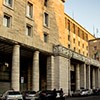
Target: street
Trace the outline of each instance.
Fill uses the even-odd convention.
[[[98,96],[93,96],[81,97],[69,97],[64,100],[100,100],[100,95]]]

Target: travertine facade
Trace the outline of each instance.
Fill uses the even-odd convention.
[[[9,2],[5,0],[1,0],[0,3],[0,9],[1,7],[0,14],[0,85],[4,84],[2,88],[1,86],[0,92],[2,92],[10,88],[14,88],[16,90],[21,90],[19,91],[28,90],[35,90],[35,91],[47,89],[52,89],[56,88],[57,90],[61,88],[63,88],[64,92],[68,95],[69,94],[73,91],[82,87],[90,89],[91,88],[95,88],[100,87],[100,79],[99,75],[100,71],[100,63],[97,61],[89,57],[88,44],[88,40],[96,38],[93,36],[86,30],[80,25],[72,19],[66,14],[64,12],[64,4],[65,0],[11,0],[11,2]],[[98,80],[98,83],[96,83],[96,80]],[[78,31],[79,28],[81,32]],[[78,28],[73,28],[76,27]]]

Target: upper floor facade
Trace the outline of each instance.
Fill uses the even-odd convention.
[[[64,4],[65,0],[19,0],[1,0],[0,3],[0,9],[1,7],[0,16],[0,37],[3,37],[10,40],[32,47],[48,52],[53,53],[53,46],[56,45],[61,45],[72,50],[73,51],[88,57],[89,56],[88,45],[88,40],[94,39],[96,38],[92,35],[85,29],[79,24],[74,20],[64,13]]]

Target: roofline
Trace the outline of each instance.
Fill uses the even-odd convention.
[[[68,15],[69,14],[63,13],[72,20],[77,24],[83,29],[87,32],[92,36],[95,38],[97,38],[93,35],[81,25],[76,21]]]

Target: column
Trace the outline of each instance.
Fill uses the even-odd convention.
[[[95,69],[93,67],[92,76],[92,88],[95,89]]]
[[[95,71],[95,81],[96,79],[95,84],[96,88],[100,87],[99,86],[99,68],[97,67]]]
[[[76,90],[79,90],[80,88],[80,68],[79,64],[77,64],[76,69]]]
[[[19,91],[20,89],[20,46],[19,45],[15,45],[13,48],[12,62],[12,75],[11,79],[12,87],[14,90]]]
[[[47,59],[47,89],[50,90],[51,90],[58,87],[55,87],[58,86],[58,79],[57,76],[55,80],[55,76],[55,71],[54,73],[56,66],[54,66],[54,56],[49,56]],[[58,71],[56,69],[56,75],[58,75]],[[56,81],[56,82],[55,83],[55,81]],[[56,84],[57,85],[55,85],[55,84]]]
[[[98,81],[98,86],[100,89],[100,69],[98,67],[98,77],[99,83]]]
[[[68,61],[68,95],[71,95],[71,63],[69,58]]]
[[[35,51],[33,56],[33,60],[32,73],[32,90],[39,91],[39,51]]]
[[[87,82],[86,87],[88,89],[90,89],[91,88],[90,83],[90,65],[87,65],[86,73],[87,77],[86,78],[86,84]]]
[[[82,64],[80,68],[81,69],[80,72],[80,78],[81,76],[80,81],[80,87],[86,89],[86,64]]]

